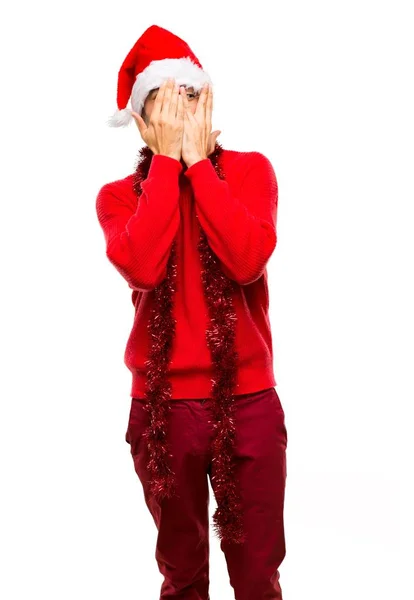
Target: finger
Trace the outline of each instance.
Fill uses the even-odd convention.
[[[184,114],[185,110],[184,109],[183,98],[180,92],[178,93],[177,104],[177,119],[181,122],[183,122],[184,118]]]
[[[186,92],[186,88],[184,86],[180,86],[180,94],[182,98],[184,111],[186,113],[189,108],[189,103]]]
[[[212,87],[213,86],[209,85],[208,93],[206,103],[206,124],[208,132],[212,131],[211,130],[212,124],[212,108],[213,100]]]
[[[188,109],[184,111],[184,118],[193,126],[198,127],[198,122],[190,108],[188,108]]]
[[[169,115],[173,118],[175,119],[177,115],[177,108],[179,91],[179,87],[177,83],[174,83],[173,89],[172,89],[170,102],[169,109]]]
[[[159,114],[160,114],[163,103],[163,101],[165,90],[168,80],[165,80],[161,85],[158,90],[157,95],[154,102],[153,109],[151,113],[151,117],[158,118]]]
[[[161,107],[161,112],[163,116],[167,117],[170,109],[170,104],[174,83],[174,79],[170,78],[169,78],[165,89],[162,108]]]
[[[191,109],[190,104],[187,97],[186,90],[183,85],[180,88],[180,92],[182,96],[183,100],[184,110],[184,118],[186,119],[193,124],[197,122],[193,113]]]
[[[198,101],[197,107],[195,113],[198,116],[204,116],[205,114],[206,98],[207,100],[208,89],[207,84],[204,84],[201,91]]]

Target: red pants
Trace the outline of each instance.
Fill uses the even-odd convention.
[[[213,465],[209,448],[213,430],[209,421],[211,417],[207,404],[210,399],[193,399],[171,400],[168,436],[172,455],[171,465],[176,475],[178,496],[157,503],[148,491],[148,476],[145,466],[145,454],[140,435],[146,426],[149,415],[143,408],[143,399],[133,398],[125,439],[130,445],[135,470],[142,484],[146,503],[157,527],[158,533],[155,557],[164,580],[161,589],[160,600],[209,600],[209,497],[208,476],[214,493],[214,482],[211,478]],[[248,539],[243,544],[219,543],[226,560],[230,584],[234,590],[236,600],[283,600],[278,568],[285,556],[285,543],[283,513],[285,492],[287,435],[284,412],[276,389],[272,387],[259,392],[235,396],[235,420],[236,428],[235,457],[236,473],[241,485],[240,490],[243,507],[244,528]]]

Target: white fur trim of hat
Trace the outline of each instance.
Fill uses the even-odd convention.
[[[145,101],[149,93],[154,89],[159,88],[164,81],[169,78],[174,78],[177,84],[193,88],[195,92],[199,92],[205,83],[213,83],[208,73],[192,61],[190,57],[184,57],[182,58],[169,58],[158,60],[154,60],[140,73],[137,76],[133,86],[130,100],[132,109],[128,108],[118,110],[108,119],[107,124],[112,127],[125,127],[133,121],[132,112],[133,111],[141,115]]]

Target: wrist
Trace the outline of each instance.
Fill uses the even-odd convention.
[[[183,166],[181,162],[175,158],[159,153],[153,156],[150,167],[149,174],[156,176],[160,175],[164,178],[168,178],[177,174],[181,173]]]
[[[189,168],[196,163],[206,159],[207,158],[208,158],[207,156],[203,156],[197,155],[186,160],[185,163],[186,161],[187,168]]]
[[[170,153],[158,152],[155,154],[159,155],[164,156],[175,159],[175,160],[180,161],[180,157],[175,154]]]

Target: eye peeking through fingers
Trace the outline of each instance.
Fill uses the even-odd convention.
[[[199,97],[200,96],[200,92],[194,91],[193,87],[192,86],[188,88],[186,88],[186,93],[187,97],[189,100],[193,100]]]

